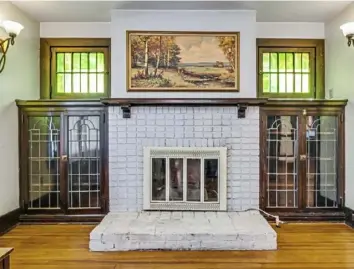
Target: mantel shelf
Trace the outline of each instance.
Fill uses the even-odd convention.
[[[273,107],[287,106],[309,108],[338,107],[343,107],[347,105],[348,100],[328,99],[279,99],[257,98],[157,98],[153,99],[137,98],[104,98],[100,101],[107,106],[120,106],[123,113],[123,118],[131,118],[131,107],[134,106],[238,106],[238,118],[245,118],[245,113],[248,106]]]
[[[135,98],[125,98],[121,99],[117,98],[109,98],[105,99],[101,99],[101,102],[106,105],[120,106],[122,110],[123,114],[123,118],[131,118],[131,107],[134,106],[199,106],[238,106],[238,118],[245,118],[246,114],[246,110],[248,106],[260,106],[266,103],[267,99],[263,98],[178,98],[151,99]]]
[[[107,105],[115,105],[120,106],[124,105],[137,106],[155,105],[162,106],[181,105],[196,106],[209,106],[216,105],[214,106],[227,105],[236,105],[259,106],[265,104],[268,100],[265,98],[163,98],[159,99],[131,98],[105,98],[100,101]]]

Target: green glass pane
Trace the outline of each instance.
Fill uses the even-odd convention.
[[[271,72],[278,72],[278,54],[276,53],[271,53],[270,66],[271,64]]]
[[[263,66],[263,72],[269,72],[270,68],[270,66],[269,53],[263,53],[262,57],[263,56],[262,64]]]
[[[105,64],[104,57],[104,53],[97,53],[97,72],[104,72],[105,70]]]
[[[56,68],[56,72],[64,72],[64,53],[56,53],[56,63],[57,67]]]
[[[302,77],[302,92],[305,93],[309,93],[310,91],[309,76],[308,74],[303,74]]]
[[[96,72],[97,70],[97,53],[89,53],[89,72]]]
[[[293,72],[294,68],[294,59],[293,55],[294,57],[293,53],[286,53],[286,66],[287,72]]]
[[[97,91],[97,81],[96,74],[89,74],[89,93],[96,93]]]
[[[64,67],[65,65],[64,70],[66,72],[71,72],[72,70],[72,54],[70,53],[65,53],[65,63]]]
[[[56,87],[56,91],[59,93],[64,93],[64,75],[62,74],[57,74],[56,77],[56,82],[57,86]]]
[[[80,74],[73,74],[73,93],[80,93],[81,91],[81,83]]]
[[[277,74],[271,74],[270,81],[270,92],[273,93],[277,93],[278,91],[278,78]]]
[[[81,70],[80,66],[81,62],[80,57],[80,53],[73,53],[73,72],[80,72]]]
[[[71,93],[72,91],[72,75],[70,74],[65,74],[65,78],[64,91],[66,93]]]
[[[301,64],[302,60],[302,53],[295,53],[295,71],[296,73],[300,73],[302,70],[302,62]]]
[[[88,53],[81,53],[81,71],[82,73],[87,72],[88,72],[88,61],[89,63],[88,58]]]
[[[262,89],[264,93],[269,93],[270,91],[270,75],[268,74],[263,74],[263,89]]]
[[[294,75],[292,74],[287,74],[286,81],[286,92],[289,93],[293,93],[294,91]]]
[[[104,79],[104,74],[98,74],[97,77],[97,92],[100,93],[104,93],[105,86]]]
[[[88,76],[90,75],[83,73],[85,74],[81,74],[81,92],[84,93],[88,93]]]
[[[279,93],[285,93],[286,91],[286,74],[279,74]],[[285,59],[285,56],[284,57]]]
[[[279,53],[279,72],[285,72],[286,68],[286,61],[285,57],[286,59],[285,53]]]
[[[302,91],[302,75],[300,74],[295,74],[295,93],[301,93]]]
[[[310,66],[309,62],[310,60],[309,53],[302,53],[302,72],[303,72],[309,73],[310,71],[310,67],[308,66]]]

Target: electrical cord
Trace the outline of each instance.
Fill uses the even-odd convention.
[[[276,227],[278,228],[282,227],[279,225],[287,223],[285,222],[280,220],[279,216],[278,215],[274,215],[270,214],[259,208],[248,208],[250,209],[240,210],[236,210],[236,212],[241,212],[256,211],[261,212],[267,216],[275,219]]]

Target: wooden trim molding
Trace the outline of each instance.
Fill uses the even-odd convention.
[[[284,221],[301,222],[322,221],[326,221],[343,222],[345,218],[345,216],[344,212],[317,212],[319,213],[309,212],[269,212],[273,215],[275,215],[279,216],[280,220]],[[263,216],[269,221],[275,221],[273,220],[275,219],[265,215]]]
[[[348,99],[297,99],[289,98],[283,99],[275,98],[277,99],[272,98],[268,98],[264,106],[267,107],[302,107],[306,108],[315,107],[319,108],[324,107],[344,107],[347,105]]]
[[[315,94],[314,98],[320,99],[325,97],[325,39],[288,39],[266,38],[258,38],[256,42],[257,42],[257,70],[259,70],[259,61],[258,52],[259,48],[315,48],[315,68],[316,72],[315,83]],[[259,97],[263,93],[261,93],[257,83],[257,91]],[[259,82],[259,77],[257,74],[257,82]],[[293,94],[290,96],[289,97],[293,96]]]
[[[16,226],[18,224],[19,220],[20,212],[21,214],[21,210],[22,209],[18,208],[0,217],[0,235],[2,235],[6,233]]]
[[[246,114],[246,110],[248,106],[259,106],[265,104],[267,99],[257,98],[217,98],[213,99],[201,98],[186,98],[172,99],[174,98],[159,99],[123,98],[122,99],[116,98],[102,98],[101,102],[106,105],[120,106],[122,110],[123,114],[123,118],[131,118],[131,113],[130,108],[133,106],[221,106],[219,105],[228,106],[238,106],[238,118],[245,118]]]
[[[104,105],[98,100],[99,101],[91,100],[74,100],[56,99],[58,100],[53,99],[33,100],[22,100],[16,99],[15,101],[17,106],[21,108],[42,107],[72,107],[76,108],[81,107],[79,108],[86,107],[90,108],[97,107],[103,107]]]
[[[119,106],[126,105],[136,106],[157,105],[161,106],[162,105],[166,106],[175,105],[182,106],[180,105],[192,106],[196,105],[197,106],[202,106],[225,105],[236,105],[240,104],[252,106],[259,106],[266,103],[267,99],[265,98],[174,98],[154,99],[132,98],[102,98],[101,101],[103,104],[110,105],[115,105]]]
[[[347,207],[344,208],[345,218],[345,223],[349,226],[353,228],[354,228],[354,210],[351,209]]]
[[[19,219],[21,223],[30,223],[43,224],[64,222],[65,223],[83,223],[87,224],[91,223],[93,224],[97,224],[101,222],[105,216],[105,214],[98,214],[76,215],[54,214],[39,214],[33,215],[27,214],[24,214],[20,215]]]
[[[99,47],[104,47],[108,48],[108,54],[107,58],[109,61],[107,64],[108,79],[107,88],[107,93],[110,97],[110,72],[111,38],[41,38],[40,41],[40,99],[51,99],[51,54],[52,56],[51,49],[56,48],[64,47],[68,48],[73,47],[92,47],[90,48]]]
[[[238,118],[246,118],[246,110],[248,106],[273,107],[302,107],[305,109],[314,108],[318,109],[324,107],[343,107],[347,104],[348,100],[335,100],[333,99],[329,100],[321,99],[317,100],[311,99],[278,99],[256,98],[216,98],[212,99],[202,98],[181,98],[173,99],[175,98],[155,99],[131,98],[102,98],[101,102],[106,105],[115,106],[120,106],[122,110],[123,118],[131,118],[131,107],[134,106],[203,106],[238,106]]]

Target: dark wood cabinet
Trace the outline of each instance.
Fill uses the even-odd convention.
[[[289,106],[265,107],[261,109],[260,124],[260,139],[261,146],[260,157],[261,163],[260,167],[261,173],[260,191],[261,207],[269,212],[317,213],[330,214],[334,212],[343,212],[344,202],[344,105],[327,105],[316,106],[308,102],[308,106]]]
[[[20,199],[23,215],[71,215],[99,215],[107,213],[108,209],[107,142],[106,108],[99,102],[85,101],[80,102],[56,101],[18,101],[19,110],[20,156]]]

